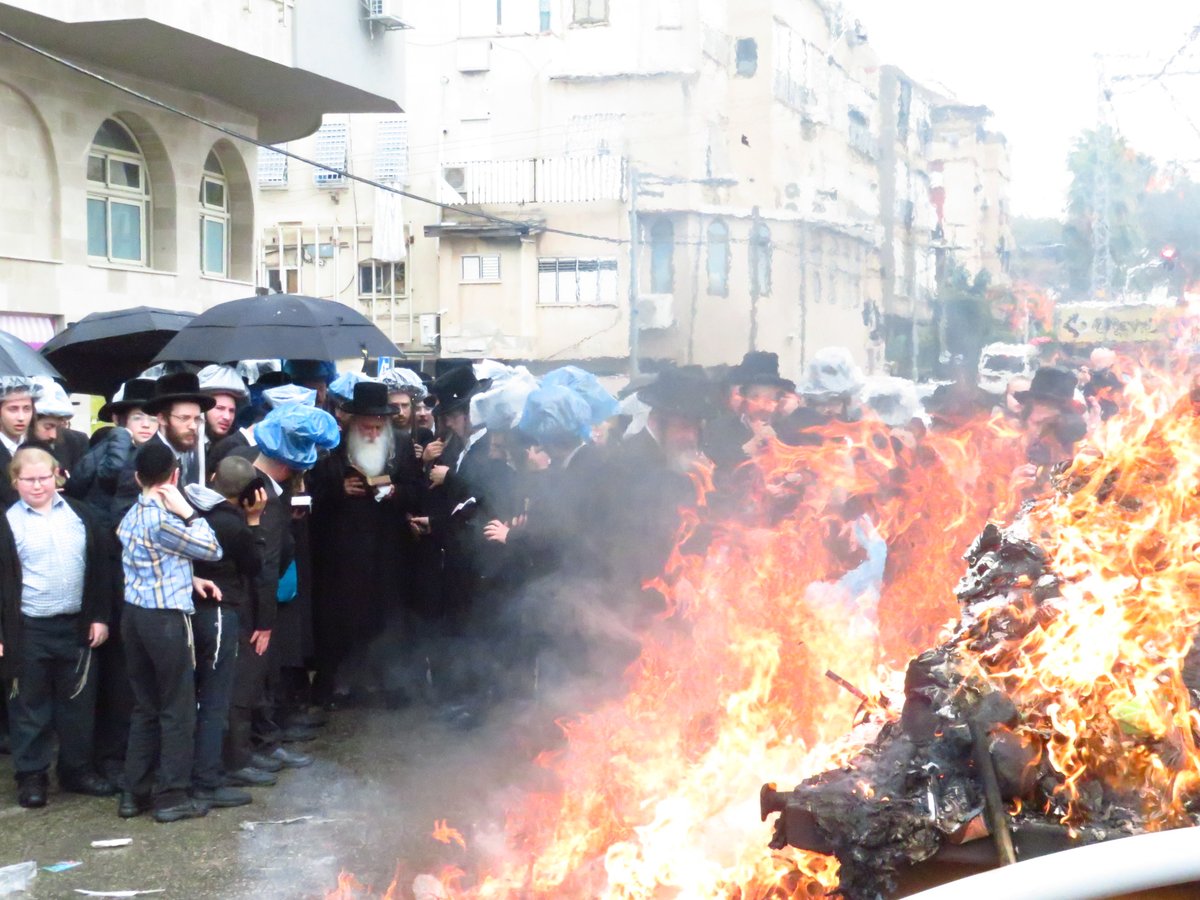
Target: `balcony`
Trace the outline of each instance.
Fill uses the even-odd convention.
[[[575,204],[623,200],[625,195],[626,165],[624,158],[610,155],[570,156],[500,161],[482,161],[447,163],[442,166],[444,200],[453,205]]]

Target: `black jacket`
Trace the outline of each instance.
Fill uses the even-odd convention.
[[[78,635],[81,648],[87,647],[91,623],[111,624],[114,608],[111,573],[102,528],[93,512],[85,505],[69,497],[64,499],[85,525],[85,575]],[[22,569],[14,538],[6,515],[0,515],[0,641],[4,648],[4,655],[0,659],[0,669],[8,679],[20,671],[22,627],[21,605],[22,585]]]
[[[93,510],[106,528],[115,529],[141,492],[134,474],[136,450],[130,432],[124,428],[113,428],[105,438],[90,449],[71,472],[65,491],[68,496],[84,502]]]
[[[223,595],[219,606],[234,609],[250,630],[259,630],[259,622],[273,622],[275,611],[275,597],[267,604],[258,588],[258,580],[261,573],[265,542],[260,526],[252,527],[247,524],[244,514],[229,501],[224,501],[211,509],[201,513],[215,533],[223,551],[222,559],[215,562],[197,560],[193,562],[194,575],[214,581]],[[213,604],[212,599],[197,599],[197,605]]]
[[[291,527],[291,492],[283,486],[278,494],[270,481],[264,477],[268,501],[262,515],[259,529],[262,540],[262,566],[257,580],[258,596],[255,627],[259,630],[271,630],[274,626],[278,610],[277,594],[280,579],[292,561],[295,553],[295,545]],[[260,455],[257,447],[244,446],[233,450],[231,455],[241,456],[253,462]]]

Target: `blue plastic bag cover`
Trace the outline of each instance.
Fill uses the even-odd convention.
[[[272,410],[261,422],[254,426],[254,438],[262,453],[295,469],[304,470],[312,467],[317,461],[318,449],[332,449],[340,443],[340,431],[336,421],[329,413],[312,407],[294,404]]]
[[[416,372],[405,367],[390,368],[379,376],[378,380],[386,385],[390,392],[402,391],[409,394],[415,402],[420,402],[428,396],[428,391],[424,383]]]
[[[277,602],[282,603],[287,603],[292,601],[296,596],[298,592],[298,576],[296,562],[292,560],[278,582],[277,591]]]
[[[341,401],[349,401],[353,399],[354,386],[361,382],[374,380],[360,373],[354,372],[346,372],[338,375],[328,386],[328,392]]]
[[[570,388],[560,385],[543,386],[529,394],[518,426],[520,431],[537,441],[560,440],[571,436],[587,439],[591,432],[591,409],[583,398]]]
[[[268,408],[277,408],[292,404],[299,404],[310,406],[316,406],[317,393],[315,389],[290,384],[277,386],[261,390],[261,398]]]
[[[282,371],[292,377],[293,382],[300,383],[321,380],[327,385],[337,377],[337,371],[333,361],[313,360],[287,360],[283,363]]]
[[[522,415],[529,395],[538,388],[538,381],[524,366],[509,370],[501,379],[494,381],[489,389],[472,396],[470,402],[470,419],[472,423],[482,425],[490,431],[507,430],[517,427]]]
[[[562,385],[571,389],[581,396],[587,403],[591,411],[591,424],[596,425],[617,414],[619,405],[617,400],[601,385],[595,375],[576,366],[565,366],[547,373],[541,381],[544,386]]]

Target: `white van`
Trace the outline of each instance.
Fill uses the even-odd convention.
[[[984,347],[981,353],[978,369],[978,387],[991,395],[1001,396],[1005,393],[1009,381],[1014,378],[1032,379],[1037,368],[1038,348],[1028,344],[993,343]]]

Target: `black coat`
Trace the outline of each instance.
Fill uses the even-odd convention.
[[[85,573],[78,636],[81,648],[87,648],[92,623],[110,624],[114,614],[113,582],[102,527],[94,513],[85,505],[67,496],[66,502],[85,525]],[[22,576],[21,565],[13,534],[6,515],[0,515],[0,620],[0,641],[4,648],[4,655],[0,659],[0,669],[7,679],[13,677],[20,669],[22,642],[22,619],[21,612]]]
[[[81,501],[90,507],[107,529],[114,530],[130,507],[135,503],[140,490],[134,474],[136,450],[129,430],[120,427],[111,429],[105,438],[90,449],[72,470],[64,492],[69,496]]]
[[[7,446],[0,442],[0,508],[5,510],[15,502],[18,498],[16,490],[12,484],[8,474],[9,468],[12,462],[12,455]]]
[[[194,575],[214,581],[222,593],[221,606],[235,609],[238,613],[243,630],[259,630],[258,622],[273,620],[276,605],[274,597],[267,604],[258,588],[265,542],[260,526],[252,527],[247,524],[244,513],[227,500],[201,514],[213,530],[223,551],[222,559],[215,562],[199,560],[193,562]],[[214,603],[207,599],[200,599],[197,604]]]

